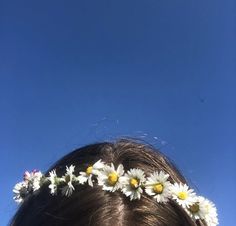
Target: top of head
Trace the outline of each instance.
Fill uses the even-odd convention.
[[[72,152],[65,156],[51,167],[44,175],[37,171],[31,173],[27,172],[24,177],[24,181],[17,184],[14,189],[16,202],[23,202],[12,221],[11,226],[27,225],[43,226],[56,225],[61,226],[72,225],[118,225],[122,226],[129,225],[169,226],[192,225],[202,225],[213,226],[218,224],[217,215],[216,210],[213,203],[206,199],[195,194],[193,190],[188,187],[185,179],[173,164],[161,153],[152,146],[135,141],[123,139],[113,143],[106,142],[94,144],[83,147]]]

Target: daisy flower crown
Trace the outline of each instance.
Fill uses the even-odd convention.
[[[113,163],[109,164],[105,164],[101,159],[95,163],[87,167],[84,172],[79,172],[79,175],[75,175],[75,165],[66,166],[66,173],[61,177],[57,176],[56,170],[49,171],[49,176],[43,175],[40,171],[34,170],[31,172],[26,171],[24,174],[23,180],[15,185],[13,190],[14,196],[14,200],[18,203],[22,203],[27,196],[40,189],[41,185],[48,184],[51,195],[56,195],[60,192],[63,196],[71,196],[75,189],[75,185],[82,185],[87,184],[92,187],[93,187],[96,182],[104,191],[113,192],[120,191],[131,200],[136,200],[141,199],[143,193],[145,193],[159,203],[166,203],[170,200],[174,200],[177,204],[181,206],[194,221],[202,220],[209,226],[214,226],[218,225],[217,211],[215,206],[212,202],[205,198],[196,194],[188,185],[180,183],[171,183],[169,180],[169,175],[162,171],[155,171],[148,176],[146,176],[143,170],[135,168],[128,170],[126,173],[122,164],[120,164],[116,169]]]

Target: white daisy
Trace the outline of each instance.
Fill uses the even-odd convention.
[[[177,201],[178,204],[182,206],[182,207],[186,209],[187,208],[195,202],[196,198],[196,194],[195,194],[193,189],[189,189],[189,188],[186,184],[182,184],[176,183],[171,186],[171,188],[172,198]]]
[[[14,196],[13,199],[19,204],[23,202],[25,197],[28,195],[28,191],[27,189],[28,185],[23,181],[24,182],[20,182],[15,185],[13,189]]]
[[[156,171],[150,175],[147,179],[145,186],[145,192],[149,195],[154,197],[158,203],[163,203],[167,202],[170,197],[171,197],[171,193],[170,188],[171,188],[171,184],[168,180],[169,176],[170,175],[166,174],[162,171],[159,172],[159,173]]]
[[[26,183],[28,187],[28,191],[35,191],[39,189],[41,185],[41,180],[43,176],[43,175],[40,171],[36,170],[31,171],[33,172],[26,171],[24,174],[24,182]]]
[[[57,193],[57,186],[58,186],[60,182],[60,178],[58,178],[55,170],[51,170],[53,171],[49,172],[49,175],[48,180],[50,181],[49,188],[50,188],[50,192],[52,195],[56,195]]]
[[[200,196],[196,196],[195,202],[186,209],[188,213],[192,218],[197,220],[198,219],[205,219],[205,215],[207,214],[207,209],[205,207],[205,203],[204,205],[205,200],[206,199]]]
[[[25,171],[24,174],[23,178],[25,182],[30,181],[32,176],[32,173],[28,172],[30,171]]]
[[[75,190],[74,186],[73,186],[72,182],[75,182],[76,180],[76,178],[74,174],[74,170],[75,166],[72,165],[69,167],[66,166],[66,173],[61,179],[61,181],[65,182],[67,184],[60,190],[62,190],[62,194],[66,196],[71,196],[73,192],[73,190]]]
[[[92,176],[95,175],[97,176],[104,167],[104,163],[100,160],[99,160],[91,166],[88,166],[86,170],[86,172],[80,172],[80,174],[77,178],[77,179],[81,185],[82,184],[83,184],[88,181],[88,184],[92,187],[93,187],[93,183],[94,181],[92,180]]]
[[[122,182],[121,184],[120,178],[124,173],[124,168],[122,164],[120,164],[116,170],[112,162],[111,165],[104,165],[104,167],[102,171],[98,174],[98,185],[103,186],[103,190],[113,192],[121,188],[122,188]]]
[[[216,208],[214,204],[215,203],[213,203],[209,200],[204,198],[204,200],[201,204],[201,208],[203,209],[205,214],[205,218],[204,218],[208,226],[215,226],[219,224],[218,220],[218,216]]]
[[[35,191],[39,189],[40,189],[41,185],[41,179],[43,178],[43,174],[39,171],[35,172],[32,172],[32,177],[31,182],[32,180],[33,191]]]
[[[218,225],[218,221],[216,209],[213,203],[211,202],[207,199],[201,196],[197,196],[195,201],[196,202],[189,206],[189,207],[187,210],[187,211],[192,218],[195,219],[201,219],[206,221],[208,226],[213,226]]]
[[[126,196],[130,196],[130,200],[139,199],[141,198],[141,195],[143,192],[142,186],[146,179],[145,178],[144,171],[143,171],[140,169],[130,169],[122,178],[121,176],[121,181],[123,185],[122,191]]]

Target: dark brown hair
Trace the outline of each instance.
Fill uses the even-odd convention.
[[[95,226],[189,226],[204,225],[200,221],[195,223],[186,213],[182,208],[173,201],[163,204],[157,203],[152,197],[148,196],[144,193],[140,200],[131,201],[120,192],[113,193],[104,191],[100,187],[96,185],[92,187],[84,185],[77,186],[71,197],[67,197],[60,195],[52,196],[47,185],[43,185],[38,191],[26,198],[20,207],[9,225],[14,226],[82,226],[88,225]],[[75,150],[64,157],[51,167],[46,173],[46,176],[52,169],[56,169],[58,175],[61,176],[65,173],[65,167],[71,165],[76,165],[75,174],[78,175],[80,171],[84,171],[90,165],[101,159],[106,163],[113,163],[116,167],[121,163],[126,170],[133,168],[141,168],[147,175],[156,170],[162,170],[170,175],[170,182],[178,182],[187,183],[185,179],[173,164],[161,153],[152,146],[131,140],[122,139],[115,142],[108,142],[92,144]]]

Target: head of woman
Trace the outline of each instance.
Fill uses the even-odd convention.
[[[23,182],[17,184],[14,189],[16,201],[21,202],[19,209],[11,221],[10,226],[81,226],[85,225],[98,226],[131,226],[196,226],[205,225],[210,226],[217,225],[217,215],[213,204],[208,200],[196,195],[189,187],[184,177],[167,157],[153,147],[143,143],[125,139],[122,139],[117,141],[92,144],[75,150],[58,161],[43,175],[39,172],[35,171],[30,173],[26,173]]]

